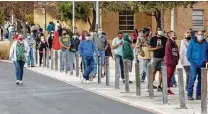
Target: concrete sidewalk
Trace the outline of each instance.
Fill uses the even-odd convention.
[[[162,100],[162,93],[155,90],[154,95],[154,99],[149,99],[147,89],[147,81],[143,83],[141,83],[141,88],[142,88],[141,92],[141,96],[136,96],[136,86],[135,82],[132,84],[130,84],[130,93],[125,93],[125,86],[121,81],[120,84],[120,89],[114,89],[115,77],[115,62],[112,60],[110,60],[110,82],[111,82],[109,87],[105,86],[105,78],[102,79],[102,84],[98,84],[97,82],[97,78],[92,82],[89,84],[82,84],[81,81],[81,77],[76,77],[75,74],[75,70],[73,76],[70,76],[70,74],[61,73],[58,71],[56,71],[41,67],[39,67],[27,68],[30,70],[44,75],[53,78],[69,83],[73,85],[84,89],[95,93],[115,100],[131,105],[145,109],[153,111],[156,113],[171,114],[176,114],[174,113],[181,114],[200,114],[201,112],[201,101],[195,101],[197,100],[192,101],[188,101],[186,96],[186,105],[188,109],[179,109],[180,106],[179,101],[179,92],[178,88],[172,88],[172,89],[175,94],[174,96],[168,96],[168,105],[163,105]],[[135,70],[133,65],[133,70],[130,74],[130,80],[135,81]],[[157,85],[157,79],[154,85]],[[177,79],[177,74],[176,76],[176,81]]]

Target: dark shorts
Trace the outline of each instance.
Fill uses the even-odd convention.
[[[133,43],[136,43],[137,41],[137,39],[133,39]]]
[[[153,58],[153,64],[152,62],[153,70],[156,71],[161,71],[161,66],[165,65],[164,64],[164,59],[162,58]]]

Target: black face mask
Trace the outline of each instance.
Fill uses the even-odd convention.
[[[64,36],[66,36],[66,33],[63,33]]]
[[[186,37],[187,40],[191,40],[191,37]]]

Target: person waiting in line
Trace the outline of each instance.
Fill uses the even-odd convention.
[[[43,65],[42,64],[42,61],[45,61],[46,63],[46,59],[47,49],[48,45],[43,35],[40,37],[40,41],[41,40],[38,45],[39,47],[39,58],[40,56],[39,61],[39,66]],[[45,60],[41,60],[43,59],[43,56],[45,56]],[[45,54],[44,51],[43,50],[45,50]]]
[[[189,60],[190,64],[190,72],[188,88],[188,100],[194,100],[193,95],[193,89],[196,78],[197,78],[198,81],[196,89],[196,100],[201,100],[201,68],[205,68],[206,63],[208,60],[208,54],[207,52],[208,48],[208,44],[204,37],[204,33],[202,31],[198,31],[196,37],[192,38],[189,44],[187,52],[187,59]]]
[[[86,69],[85,67],[83,74],[83,78],[84,78],[82,82],[90,83],[89,80],[90,76],[89,76],[93,69],[94,65],[94,61],[93,56],[94,52],[98,54],[96,55],[99,56],[98,50],[97,49],[93,41],[89,39],[91,38],[90,35],[87,35],[86,38],[86,40],[81,41],[80,45],[79,46],[79,53],[82,58],[83,62],[82,60],[83,63],[81,63],[86,65]]]
[[[170,90],[171,84],[171,79],[174,74],[176,67],[177,63],[178,65],[179,57],[179,52],[178,47],[176,43],[177,36],[176,36],[175,32],[171,31],[169,33],[169,38],[166,44],[165,49],[165,64],[167,68],[167,80],[168,94],[170,95],[174,95],[174,93]]]

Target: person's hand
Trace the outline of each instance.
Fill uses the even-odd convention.
[[[123,44],[123,41],[122,41],[118,44],[121,45]]]
[[[71,48],[69,47],[65,48],[68,50]]]
[[[162,46],[157,46],[156,49],[160,49],[164,47],[161,45]]]
[[[100,55],[101,54],[97,54],[98,58]]]

